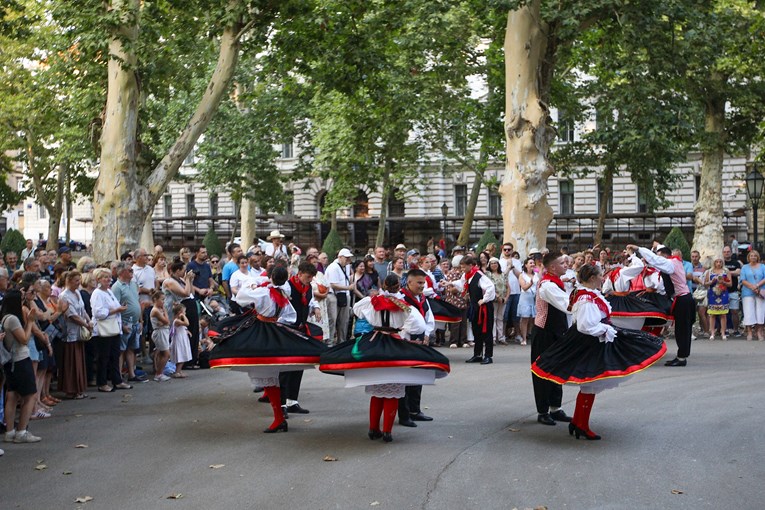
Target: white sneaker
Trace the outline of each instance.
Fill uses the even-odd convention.
[[[449,345],[449,348],[452,349],[456,349],[458,347],[456,343],[453,343]]]
[[[7,431],[4,435],[4,442],[13,442],[16,435],[16,431],[14,428],[13,430]]]
[[[3,456],[4,454],[4,450],[0,449],[0,456]]]
[[[161,374],[159,375],[154,377],[153,381],[160,382],[169,381],[170,379],[171,378],[163,374]]]
[[[35,443],[41,441],[41,438],[33,435],[26,430],[17,432],[13,441],[15,443]]]

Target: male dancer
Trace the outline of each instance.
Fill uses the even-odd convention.
[[[529,336],[531,347],[531,359],[532,363],[549,347],[562,338],[569,326],[570,314],[568,310],[569,302],[569,297],[560,278],[567,270],[566,258],[559,252],[550,252],[543,256],[542,263],[545,269],[545,273],[539,283],[536,299],[537,314],[534,321],[534,326]],[[541,378],[532,373],[532,378],[534,393],[538,415],[538,422],[547,425],[555,425],[556,421],[570,422],[571,418],[560,408],[562,401],[562,386],[553,382]]]
[[[695,320],[695,302],[688,288],[685,269],[681,258],[672,256],[672,252],[669,248],[661,246],[655,255],[651,250],[633,245],[627,245],[627,250],[643,258],[647,266],[651,266],[661,271],[663,277],[668,276],[673,289],[665,282],[668,297],[673,300],[672,308],[675,324],[675,337],[678,348],[676,358],[666,362],[665,366],[679,367],[687,365],[687,358],[690,354],[691,344],[692,327]]]
[[[420,269],[410,269],[407,278],[407,285],[401,292],[406,303],[416,308],[425,319],[426,329],[422,334],[411,336],[410,340],[427,344],[430,334],[435,328],[435,320],[427,300],[423,294],[426,284],[426,273]],[[434,419],[423,414],[420,406],[422,389],[422,385],[405,386],[405,396],[399,400],[399,424],[404,426],[417,427],[415,421],[430,421]]]
[[[307,321],[311,311],[320,317],[320,310],[318,305],[313,299],[311,281],[318,271],[312,263],[305,261],[299,264],[297,275],[290,277],[288,283],[290,292],[289,297],[291,303],[297,314],[296,322],[292,326],[308,336]],[[302,408],[298,402],[298,397],[303,374],[303,370],[280,372],[279,377],[282,405],[289,413],[308,414],[309,410]]]
[[[468,315],[474,339],[474,355],[466,363],[480,363],[484,365],[493,363],[493,343],[492,326],[494,319],[494,309],[493,302],[497,293],[493,282],[480,271],[475,257],[466,256],[459,261],[464,273],[462,279],[450,283],[461,292],[469,297]]]

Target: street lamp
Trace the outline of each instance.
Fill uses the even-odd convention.
[[[442,206],[441,205],[441,210],[443,221],[442,238],[446,243],[446,221],[448,214],[448,205],[444,202]]]
[[[765,188],[765,177],[760,173],[758,164],[755,162],[750,162],[746,164],[748,171],[745,180],[747,194],[752,207],[754,230],[754,247],[756,250],[758,243],[758,213],[759,203],[763,193],[763,188]]]

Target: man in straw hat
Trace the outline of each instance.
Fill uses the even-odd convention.
[[[274,257],[276,259],[282,258],[289,261],[289,254],[286,247],[283,243],[284,235],[278,230],[273,230],[267,238],[267,240],[271,243],[266,245],[265,251],[265,255]]]

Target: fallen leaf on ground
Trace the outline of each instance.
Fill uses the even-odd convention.
[[[339,459],[333,456],[327,455],[323,458],[323,461],[328,462],[336,461]]]
[[[513,428],[509,428],[508,430],[512,432],[519,432],[520,430],[521,429]]]
[[[312,419],[308,418],[309,419],[304,419],[305,424],[306,423],[308,423],[312,422]]]
[[[77,497],[75,500],[76,503],[86,503],[93,500],[94,498],[90,496],[80,496],[82,497]]]
[[[193,420],[193,423],[198,423],[199,421],[200,420],[197,419]]]
[[[676,489],[674,489],[670,492],[673,494],[684,494],[684,491]]]
[[[38,464],[34,469],[39,471],[47,469],[47,465],[43,464]]]
[[[221,468],[225,466],[225,464],[213,464],[208,467],[212,469],[217,469]]]
[[[174,493],[167,496],[166,500],[167,499],[180,499],[184,496],[180,493]]]
[[[81,417],[84,415],[80,414],[76,414],[73,416],[77,417]]]
[[[369,505],[372,506],[379,506],[380,504],[380,502],[378,501],[374,501]]]
[[[86,444],[78,444],[74,447],[77,448],[88,448],[88,445]]]
[[[61,474],[66,475],[70,475],[73,473],[70,471],[63,471],[63,473]]]

